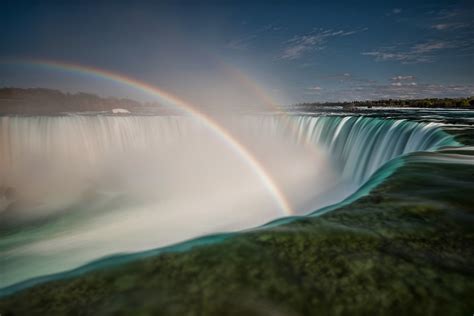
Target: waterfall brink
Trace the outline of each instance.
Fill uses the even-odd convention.
[[[5,272],[0,279],[0,288],[34,277],[70,269],[103,256],[124,252],[136,252],[167,245],[206,234],[250,228],[289,214],[282,214],[267,187],[229,146],[192,118],[183,116],[76,116],[55,117],[0,117],[0,265]],[[382,166],[394,158],[415,151],[433,151],[443,146],[456,145],[455,140],[434,124],[424,124],[401,120],[387,120],[363,117],[263,116],[222,117],[221,122],[257,159],[293,207],[295,214],[303,214],[342,200],[354,192]]]
[[[458,145],[451,136],[440,130],[435,123],[422,124],[405,120],[390,120],[362,117],[318,117],[302,116],[297,118],[298,133],[297,137],[299,142],[309,142],[320,145],[328,150],[342,178],[351,180],[357,187],[362,184],[379,168],[388,161],[411,152],[434,150],[444,146]]]

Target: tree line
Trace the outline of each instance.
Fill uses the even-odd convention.
[[[146,103],[139,102],[128,98],[102,97],[93,94],[80,92],[76,93],[67,93],[57,90],[41,88],[0,88],[0,114],[18,114],[22,115],[49,114],[58,114],[66,112],[109,111],[118,108],[125,109],[131,112],[138,112],[151,110],[155,113],[167,113],[171,111],[160,104],[152,102]],[[474,97],[466,98],[436,98],[414,99],[394,99],[374,100],[343,102],[328,102],[322,103],[318,102],[302,103],[293,106],[300,107],[308,108],[326,106],[342,106],[347,109],[355,109],[361,107],[371,108],[374,107],[396,107],[437,108],[470,108],[474,109]]]
[[[373,100],[360,101],[342,102],[329,102],[321,103],[317,102],[309,103],[302,103],[296,105],[298,106],[306,107],[321,106],[342,106],[346,108],[350,108],[365,107],[369,108],[376,107],[393,107],[436,108],[474,108],[474,98],[473,96],[465,98],[436,98],[414,99],[395,99]]]
[[[112,109],[121,108],[126,109],[132,112],[146,109],[152,107],[158,108],[161,106],[156,103],[142,103],[128,98],[102,97],[93,94],[80,92],[76,93],[67,93],[57,90],[41,88],[30,88],[26,89],[20,88],[0,88],[0,114],[54,114],[67,112],[104,111],[111,111]]]

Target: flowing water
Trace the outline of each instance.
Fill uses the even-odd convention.
[[[400,119],[383,119],[368,117],[295,115],[291,117],[278,115],[245,116],[219,119],[230,133],[252,156],[238,152],[198,122],[187,116],[140,116],[75,115],[51,117],[0,117],[0,246],[0,289],[31,278],[71,269],[105,256],[119,253],[144,251],[212,233],[234,231],[254,227],[285,216],[306,214],[344,199],[356,191],[381,167],[395,158],[416,151],[432,151],[444,146],[460,145],[435,123],[421,123]]]

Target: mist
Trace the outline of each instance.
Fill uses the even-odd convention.
[[[5,237],[4,244],[7,248],[14,247],[14,256],[5,260],[4,265],[17,264],[14,258],[41,254],[33,268],[28,265],[16,268],[17,272],[12,277],[26,279],[35,275],[71,268],[100,257],[116,253],[141,251],[167,245],[202,235],[251,228],[280,217],[305,213],[324,205],[324,199],[317,198],[335,184],[337,178],[324,150],[296,142],[294,134],[286,132],[277,126],[287,121],[270,121],[264,117],[230,116],[220,118],[220,124],[225,124],[232,135],[252,153],[252,157],[263,170],[255,170],[241,154],[224,139],[195,119],[187,116],[73,116],[58,117],[3,117],[1,123],[4,133],[0,158],[2,186],[13,192],[0,213],[3,227],[27,228],[28,244],[18,245],[16,240]],[[291,207],[288,211],[258,174],[263,172]]]

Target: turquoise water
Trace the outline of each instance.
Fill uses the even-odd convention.
[[[329,154],[331,164],[337,172],[338,180],[333,189],[338,192],[325,201],[326,205],[335,199],[342,202],[320,208],[309,215],[317,216],[349,203],[366,194],[390,175],[403,164],[403,156],[413,152],[424,151],[434,151],[442,147],[459,145],[453,137],[443,131],[436,123],[418,123],[405,120],[389,120],[361,117],[299,116],[294,118],[291,125],[286,124],[286,120],[276,117],[251,118],[244,123],[250,126],[263,126],[263,132],[274,136],[277,130],[291,136],[296,144],[314,144]],[[92,270],[170,251],[185,251],[193,246],[217,242],[243,232],[239,232],[209,235],[170,246],[131,254],[118,254],[106,257],[85,265],[74,263],[81,268],[70,270],[73,266],[46,270],[41,271],[35,263],[41,260],[43,254],[35,252],[30,253],[23,251],[31,242],[67,233],[72,224],[87,229],[89,218],[83,221],[83,217],[92,216],[95,210],[120,208],[124,210],[130,201],[121,199],[99,200],[80,204],[89,211],[85,213],[70,212],[50,220],[47,218],[39,225],[22,226],[5,229],[0,242],[0,250],[3,254],[2,267],[7,267],[2,272],[2,281],[4,288],[0,291],[0,295],[5,295],[41,282],[74,276]],[[93,127],[91,132],[96,133],[105,130],[112,141],[117,141],[107,124],[114,124],[115,118],[102,120],[99,131],[94,125],[93,119],[79,117],[76,122],[74,118],[68,118],[69,122],[73,121],[80,128],[82,123]],[[59,122],[53,121],[32,119],[40,126],[40,130],[46,131]],[[285,217],[270,222],[262,227],[248,229],[258,229],[283,224],[297,217]],[[28,122],[14,122],[8,121],[9,125],[28,129],[27,136],[35,129]],[[38,140],[29,139],[28,142],[36,147]],[[24,271],[29,271],[31,277],[25,278]],[[130,121],[141,123],[139,118],[134,118]],[[25,138],[25,131],[21,130],[20,136]],[[119,146],[125,146],[126,142],[120,141]],[[40,135],[39,139],[44,140],[46,135]],[[85,257],[83,263],[92,260]],[[82,133],[88,133],[82,126]],[[51,118],[51,120],[61,120],[61,118]],[[132,123],[131,128],[139,128]],[[176,119],[173,124],[176,131]],[[21,118],[26,121],[32,118]],[[62,258],[60,253],[58,259]]]

